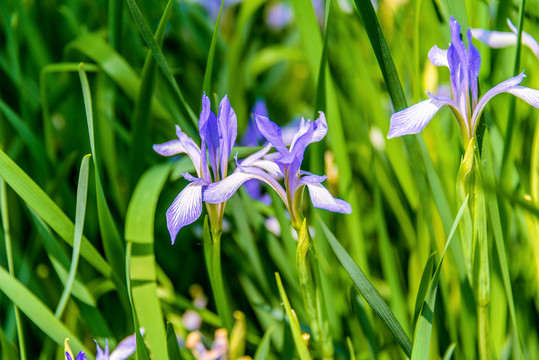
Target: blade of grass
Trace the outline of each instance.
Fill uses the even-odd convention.
[[[80,168],[79,178],[77,192],[75,226],[72,257],[70,270],[63,291],[56,309],[55,316],[56,318],[60,319],[62,315],[72,290],[76,274],[80,254],[80,250],[85,218],[88,186],[89,166],[89,160],[90,154],[83,157]]]
[[[84,69],[84,65],[82,62],[79,66],[78,71],[82,89],[90,144],[94,164],[95,174],[96,190],[98,213],[98,218],[105,254],[115,274],[121,280],[125,280],[126,276],[123,261],[125,257],[125,252],[121,238],[117,228],[115,224],[102,187],[100,170],[94,137],[94,125],[92,103],[91,94],[87,75]]]
[[[0,175],[13,190],[65,241],[70,245],[73,246],[74,225],[71,221],[37,184],[0,149]],[[83,237],[81,248],[81,255],[86,260],[97,270],[107,278],[113,278],[112,269],[99,253],[87,239]]]
[[[220,21],[224,3],[224,0],[222,0],[221,3],[220,8],[214,30],[212,37],[205,70],[202,90],[209,95],[211,95],[211,85],[213,65],[216,45],[219,28]]]
[[[168,356],[170,360],[182,360],[183,358],[181,354],[178,342],[178,339],[175,334],[173,325],[171,323],[167,323],[166,329],[167,331],[167,348]]]
[[[9,221],[9,212],[5,180],[0,178],[0,207],[2,223],[3,227],[2,228],[4,235],[6,254],[9,273],[12,278],[15,278],[15,272],[13,260],[11,236]],[[13,303],[14,309],[16,326],[19,345],[19,349],[21,360],[26,360],[26,355],[25,338],[20,315],[16,302]]]
[[[386,304],[376,289],[338,241],[333,234],[325,224],[321,222],[322,228],[335,254],[358,290],[359,290],[369,305],[388,329],[403,351],[409,357],[412,352],[412,343],[400,324]]]
[[[136,0],[127,0],[129,7],[144,40],[151,50],[157,62],[174,91],[186,111],[194,126],[197,127],[198,123],[198,119],[193,111],[185,100],[181,91],[171,71],[159,45],[155,40],[142,14],[135,1]],[[195,133],[192,127],[191,127],[182,130],[192,137]]]
[[[132,301],[137,314],[140,326],[146,330],[146,340],[154,358],[168,360],[165,328],[163,322],[163,316],[160,303],[157,295],[156,268],[154,250],[154,224],[155,212],[159,195],[169,175],[172,163],[165,163],[150,168],[141,178],[135,189],[127,210],[125,233],[126,242],[133,244],[130,260],[130,272]]]
[[[80,340],[66,328],[40,300],[22,284],[11,276],[4,268],[0,267],[0,289],[13,303],[17,305],[22,312],[42,331],[60,346],[63,346],[65,338],[69,338],[71,347],[77,352],[84,350],[89,360],[95,360],[89,351],[85,348]]]
[[[156,68],[157,64],[153,56],[150,51],[146,56],[145,62],[142,71],[141,80],[134,112],[132,120],[133,128],[129,164],[130,171],[129,172],[130,185],[132,189],[141,174],[145,163],[140,160],[144,158],[145,153],[149,148],[149,136],[148,132],[150,124],[150,109],[156,78]],[[158,29],[155,34],[155,40],[161,46],[163,42],[167,25],[172,12],[174,2],[169,0],[159,23]]]
[[[411,359],[428,359],[429,357],[432,329],[432,325],[434,316],[436,296],[437,293],[439,277],[445,255],[462,216],[467,206],[469,197],[466,197],[454,221],[444,249],[434,274],[430,282],[426,296],[423,300],[419,318],[418,319],[414,333],[414,344]]]
[[[283,286],[279,273],[275,273],[275,275],[280,296],[284,306],[286,314],[288,319],[294,342],[296,349],[301,360],[308,360],[312,358],[306,345],[302,338],[302,335],[298,319],[294,311],[291,307],[290,303]]]
[[[268,328],[268,329],[264,334],[258,346],[254,356],[254,360],[263,360],[268,358],[269,356],[270,347],[271,343],[271,336],[273,332],[276,328],[272,326]]]

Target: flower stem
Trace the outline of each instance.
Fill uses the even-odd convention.
[[[334,350],[332,340],[328,333],[329,329],[328,323],[323,314],[322,298],[319,285],[317,286],[313,273],[312,255],[311,238],[306,223],[305,218],[298,233],[298,244],[296,257],[298,272],[304,305],[306,310],[310,325],[313,338],[317,347],[321,353],[319,357],[326,360],[333,359]]]
[[[212,283],[215,301],[218,313],[222,321],[225,328],[230,332],[232,329],[232,321],[231,314],[226,293],[224,288],[221,265],[221,236],[222,232],[221,229],[215,229],[212,224],[212,230],[211,234],[212,240],[211,269],[214,281]]]

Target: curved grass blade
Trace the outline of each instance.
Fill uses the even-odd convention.
[[[283,286],[279,273],[275,273],[278,288],[281,299],[285,308],[285,310],[289,323],[296,349],[301,360],[308,360],[312,359],[308,349],[302,338],[300,326],[298,321],[297,316],[291,306]]]
[[[5,181],[0,178],[0,205],[1,217],[5,242],[5,248],[9,272],[9,274],[15,279],[15,274],[12,251],[11,234],[9,222],[9,211],[7,198],[6,185]],[[14,302],[14,310],[20,354],[22,360],[26,360],[26,355],[25,338],[20,316],[19,310],[16,304]]]
[[[444,354],[443,359],[444,360],[450,360],[452,358],[454,351],[456,347],[456,344],[454,343],[452,343],[449,347]]]
[[[89,160],[90,154],[83,157],[81,164],[77,192],[76,210],[75,223],[75,228],[73,244],[73,249],[71,265],[66,283],[55,313],[55,317],[59,319],[62,315],[72,290],[76,274],[80,254],[80,250],[85,218],[88,186],[89,166]]]
[[[272,326],[268,328],[268,329],[264,334],[258,346],[254,356],[254,360],[263,360],[268,358],[271,342],[271,336],[276,327]]]
[[[142,14],[135,1],[136,0],[127,0],[131,12],[138,26],[142,36],[152,52],[158,64],[162,70],[166,78],[174,90],[180,102],[185,109],[195,128],[198,124],[198,120],[195,114],[189,105],[185,100],[181,91],[171,71],[160,47],[154,38],[149,27],[144,19]],[[195,133],[192,127],[189,127],[182,130],[186,131],[192,138]]]
[[[98,213],[98,218],[105,254],[115,273],[121,280],[125,279],[125,271],[123,259],[125,258],[125,253],[122,240],[115,224],[102,187],[100,169],[98,161],[98,154],[96,154],[96,149],[94,137],[94,125],[91,95],[87,76],[84,67],[84,63],[80,63],[78,70],[83,94],[90,144],[94,164],[95,172],[96,190]]]
[[[438,286],[439,277],[445,255],[462,216],[467,206],[469,197],[466,197],[455,219],[448,237],[445,247],[435,271],[435,272],[430,282],[426,296],[423,300],[420,313],[414,333],[414,343],[411,360],[427,359],[429,358],[431,334],[432,332],[432,325],[434,314],[436,297]]]
[[[423,271],[415,302],[412,326],[415,329],[417,322],[423,303],[428,291],[435,259],[434,256],[435,253],[432,253],[429,257]]]
[[[206,67],[204,75],[203,84],[203,91],[210,95],[211,93],[211,82],[213,66],[214,57],[220,21],[223,7],[225,1],[223,0],[221,2],[220,8],[214,30],[211,41],[209,52],[208,54]]]
[[[168,359],[166,335],[160,303],[157,296],[156,269],[154,250],[154,226],[155,212],[159,195],[170,172],[172,162],[151,167],[141,178],[135,189],[127,210],[125,234],[126,241],[132,245],[132,250],[130,258],[130,274],[132,301],[141,327],[145,328],[147,341],[154,358],[163,359]]]
[[[142,173],[144,164],[143,160],[145,151],[149,148],[148,139],[149,141],[148,131],[150,123],[150,119],[151,101],[155,85],[156,73],[156,67],[157,65],[154,56],[149,52],[146,57],[142,72],[140,86],[138,90],[138,94],[132,121],[133,131],[130,152],[129,169],[130,167],[129,175],[131,188],[133,188],[136,182]],[[167,4],[155,35],[155,39],[158,44],[162,46],[168,21],[172,12],[174,2],[170,0]]]
[[[326,225],[320,220],[319,220],[323,230],[335,254],[357,288],[376,314],[388,329],[401,348],[407,356],[411,356],[412,350],[412,343],[400,324],[372,284],[350,256],[338,241]]]
[[[37,184],[12,160],[0,149],[0,175],[13,190],[65,241],[70,245],[73,246],[74,225],[71,221]],[[81,245],[81,255],[86,260],[97,270],[106,277],[110,278],[113,276],[111,268],[99,253],[87,239],[83,237]]]
[[[167,328],[167,348],[168,356],[170,360],[183,360],[183,358],[181,354],[178,342],[178,338],[177,338],[172,324],[171,323],[167,323],[166,330]]]
[[[63,346],[65,338],[69,338],[71,347],[77,352],[83,350],[87,355],[87,359],[94,360],[89,351],[83,346],[82,342],[63,325],[59,320],[55,318],[53,314],[36,296],[17,280],[10,276],[4,268],[0,267],[0,289],[13,303],[17,305],[22,312],[40,329],[60,346]]]

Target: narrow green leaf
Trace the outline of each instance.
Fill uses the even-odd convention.
[[[443,359],[444,360],[449,360],[451,359],[453,354],[456,347],[456,344],[454,343],[452,343],[448,348],[444,354]]]
[[[418,291],[414,308],[413,325],[413,327],[415,330],[417,322],[423,303],[428,291],[435,259],[433,252],[429,257],[427,262],[425,265],[422,275]]]
[[[90,352],[85,348],[80,340],[66,328],[38,298],[17,280],[10,276],[4,268],[0,267],[0,289],[13,303],[17,305],[22,312],[42,331],[60,346],[63,346],[66,338],[70,338],[70,344],[76,352],[83,350],[87,355],[88,359],[92,360],[94,359]]]
[[[211,85],[213,65],[216,45],[219,28],[220,21],[224,3],[224,0],[222,0],[221,3],[220,8],[214,30],[212,37],[205,70],[203,82],[203,90],[209,97],[211,94]]]
[[[72,246],[73,244],[74,225],[71,221],[37,184],[0,149],[0,175],[13,190],[65,241]],[[112,278],[112,273],[111,268],[89,241],[84,236],[81,245],[81,255],[85,259],[97,270],[107,278]]]
[[[272,326],[268,328],[268,329],[264,334],[264,335],[258,346],[254,356],[254,360],[264,360],[268,358],[269,356],[270,347],[271,343],[271,336],[276,327]]]
[[[17,360],[20,358],[18,357],[17,356],[15,346],[8,342],[2,329],[2,327],[0,327],[0,347],[1,351],[0,353],[4,359],[9,360]]]
[[[101,181],[102,177],[100,173],[100,168],[96,151],[94,135],[94,127],[92,103],[91,94],[87,76],[84,68],[84,64],[80,63],[78,71],[82,89],[88,129],[91,150],[93,158],[95,172],[96,190],[98,213],[98,219],[103,242],[104,252],[116,275],[121,280],[125,280],[125,270],[124,265],[125,253],[124,246],[114,221],[104,193]]]
[[[178,339],[176,336],[173,325],[171,323],[167,323],[166,329],[167,333],[167,348],[168,356],[170,360],[183,360],[180,350],[179,346]]]
[[[431,336],[432,332],[432,325],[434,316],[436,296],[438,285],[439,277],[446,252],[449,246],[459,222],[465,211],[466,210],[469,197],[466,197],[457,215],[453,224],[443,252],[434,274],[430,282],[426,296],[424,299],[417,324],[414,333],[414,344],[411,359],[428,359],[429,357]]]
[[[170,172],[171,162],[151,167],[141,178],[135,189],[127,210],[125,234],[126,241],[133,244],[130,260],[130,273],[132,301],[141,327],[145,328],[146,332],[145,337],[154,358],[168,360],[166,341],[166,334],[160,302],[157,295],[156,268],[154,249],[154,224],[155,214],[158,198]]]
[[[180,102],[183,106],[192,121],[193,125],[196,127],[198,123],[198,119],[193,111],[185,100],[181,91],[171,71],[160,47],[154,38],[142,14],[135,1],[136,0],[127,0],[133,16],[146,43],[151,50],[158,64],[162,70],[166,78],[174,90]],[[191,136],[194,135],[194,131],[192,127],[182,129]]]
[[[279,273],[275,273],[275,275],[280,296],[285,308],[285,310],[289,323],[296,349],[301,360],[308,360],[312,358],[307,347],[302,338],[302,334],[297,316],[293,309],[291,307],[290,303],[283,286]]]
[[[80,253],[81,242],[83,233],[85,215],[86,211],[87,194],[88,188],[89,164],[89,160],[90,154],[83,157],[80,168],[79,178],[77,191],[75,227],[71,265],[67,279],[55,313],[55,318],[61,318],[62,315],[72,290],[75,279]]]
[[[133,127],[131,144],[130,148],[129,175],[131,188],[141,174],[145,163],[140,159],[143,159],[146,151],[150,148],[149,143],[150,138],[148,130],[150,123],[151,100],[153,95],[156,77],[156,63],[151,51],[146,56],[142,72],[140,86],[138,93],[132,120]],[[169,0],[160,21],[155,36],[156,42],[161,46],[163,42],[167,25],[172,12],[174,2]]]
[[[352,300],[353,307],[358,317],[359,323],[365,337],[366,337],[369,350],[372,359],[377,359],[379,346],[377,342],[377,334],[375,334],[373,325],[367,313],[365,308],[364,299],[360,295],[356,289],[350,288],[350,296]]]
[[[376,289],[342,246],[325,224],[321,222],[322,228],[335,254],[357,288],[376,314],[388,329],[394,338],[408,357],[412,352],[412,345],[410,340],[393,314]]]

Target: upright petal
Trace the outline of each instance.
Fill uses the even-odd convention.
[[[280,127],[268,118],[268,117],[254,113],[254,117],[259,131],[265,137],[268,142],[270,142],[281,155],[283,157],[290,157],[289,152],[283,141]]]
[[[343,200],[334,198],[328,190],[321,183],[324,179],[324,177],[314,175],[302,177],[299,184],[307,186],[310,195],[311,201],[314,207],[340,213],[348,214],[352,212],[350,204]]]
[[[125,360],[136,351],[136,335],[134,334],[127,337],[119,343],[115,350],[114,350],[110,356],[110,360]],[[141,334],[144,335],[144,329],[140,329]]]
[[[416,134],[422,131],[442,106],[452,104],[451,99],[439,98],[432,99],[425,100],[395,113],[391,116],[390,125],[390,129],[388,134],[388,138],[392,138],[404,135]]]
[[[226,177],[228,166],[228,161],[235,141],[237,136],[237,118],[235,112],[231,106],[227,96],[225,95],[220,104],[217,121],[219,132],[220,163],[221,169],[221,174],[222,178]]]
[[[202,212],[202,188],[207,183],[200,179],[197,179],[186,186],[177,196],[167,211],[166,215],[167,219],[167,225],[171,238],[172,245],[174,244],[177,234],[183,226],[191,224],[199,218]]]
[[[286,193],[280,184],[271,176],[260,169],[252,167],[243,167],[235,170],[233,173],[217,183],[210,184],[203,189],[202,196],[203,201],[209,203],[221,203],[226,201],[231,198],[242,184],[249,180],[254,179],[267,183],[276,191],[287,207],[288,205]]]
[[[314,124],[310,120],[306,122],[302,122],[297,136],[294,140],[290,148],[290,154],[293,156],[288,160],[281,159],[282,164],[290,164],[295,159],[299,159],[299,167],[303,159],[306,148],[309,144],[313,142],[314,130]]]
[[[79,352],[75,360],[86,360],[86,357],[84,352],[82,351],[80,352]]]
[[[428,55],[428,57],[432,64],[436,66],[444,66],[449,67],[447,56],[447,50],[441,49],[437,46],[435,45],[429,50]]]
[[[96,356],[96,360],[109,360],[109,353],[108,340],[107,338],[104,351],[101,349],[97,343],[97,341],[95,341],[96,345],[96,352],[97,352]]]
[[[469,44],[468,47],[469,74],[470,84],[470,89],[472,97],[472,106],[475,107],[477,103],[478,99],[478,77],[480,69],[481,61],[481,57],[479,51],[475,47],[472,42],[472,34],[469,28],[467,34]]]
[[[209,161],[215,176],[219,168],[219,160],[218,156],[219,144],[219,131],[216,117],[211,108],[210,101],[204,92],[202,99],[202,108],[199,120],[199,131],[201,139],[201,164],[207,164],[206,156],[206,149],[209,156]],[[209,174],[204,174],[204,178],[209,179]],[[205,171],[208,167],[204,166],[201,168]]]
[[[313,126],[314,125],[313,137],[311,143],[320,141],[326,136],[328,129],[327,123],[326,121],[325,114],[321,111],[319,111],[319,117],[318,119],[314,121]]]
[[[495,96],[499,94],[504,92],[508,92],[513,89],[521,83],[525,76],[523,72],[521,74],[506,80],[495,86],[489,90],[482,96],[474,110],[472,117],[472,131],[477,126],[477,121],[481,115],[487,103]],[[519,96],[517,90],[516,96]]]

